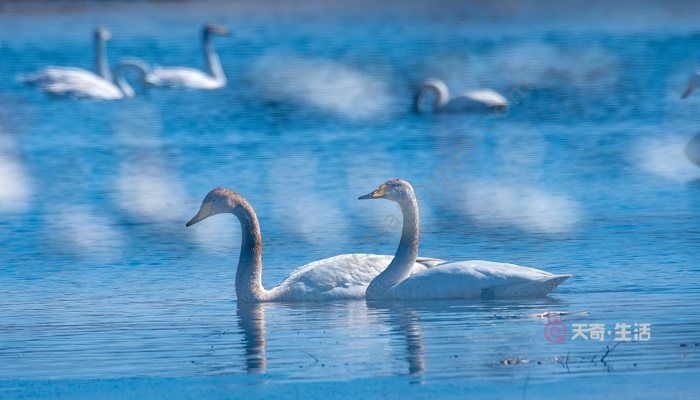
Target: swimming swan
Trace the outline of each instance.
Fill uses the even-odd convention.
[[[121,79],[115,85],[107,61],[105,43],[111,39],[111,34],[106,28],[100,27],[94,31],[96,64],[94,72],[79,68],[69,67],[48,67],[36,73],[18,77],[19,81],[33,85],[43,91],[53,95],[77,99],[88,98],[102,100],[114,100],[133,96],[134,92],[125,80]]]
[[[204,199],[199,211],[185,226],[190,226],[211,216],[222,213],[232,213],[238,218],[241,226],[242,236],[241,250],[235,280],[235,288],[238,301],[251,302],[282,301],[323,301],[353,299],[362,299],[370,281],[382,271],[391,262],[392,256],[368,254],[345,254],[313,262],[297,269],[278,286],[270,290],[264,289],[262,285],[262,242],[258,220],[252,206],[240,195],[230,190],[218,188],[209,192]],[[414,254],[414,266],[408,270],[422,271],[444,260],[421,258],[416,259]]]
[[[458,96],[450,99],[449,89],[443,81],[434,78],[430,78],[425,81],[418,87],[415,99],[415,110],[419,113],[423,113],[427,112],[424,103],[424,98],[428,92],[433,91],[435,96],[431,111],[435,113],[440,112],[454,113],[457,112],[482,112],[507,107],[508,103],[507,99],[498,93],[490,89],[484,89],[465,92]]]
[[[157,67],[152,70],[145,71],[145,80],[147,84],[151,86],[177,88],[202,89],[212,90],[221,88],[225,86],[227,81],[218,56],[214,49],[210,39],[212,35],[226,36],[229,35],[229,30],[221,26],[214,24],[206,24],[202,30],[202,40],[203,50],[205,57],[206,71],[202,71],[197,69],[184,67],[173,67],[167,68]]]
[[[476,298],[504,298],[542,296],[546,294],[572,275],[554,275],[544,271],[510,264],[476,260],[441,263],[431,268],[409,275],[418,252],[419,234],[419,217],[416,197],[413,189],[408,182],[398,179],[388,181],[369,194],[359,197],[359,199],[369,199],[386,198],[399,204],[403,214],[403,228],[400,243],[395,256],[387,268],[371,281],[367,289],[366,299],[453,299]]]

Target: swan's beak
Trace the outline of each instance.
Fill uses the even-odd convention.
[[[369,194],[358,197],[358,200],[365,199],[367,199],[382,198],[386,196],[386,185],[382,185],[377,189],[370,193]]]
[[[691,86],[690,85],[682,96],[681,99],[684,99],[691,95],[693,91],[693,87]]]
[[[211,212],[211,205],[208,203],[202,205],[199,211],[191,220],[186,223],[186,227],[188,227],[201,221],[212,215]]]

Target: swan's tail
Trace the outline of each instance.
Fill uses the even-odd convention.
[[[563,275],[556,275],[548,279],[543,282],[543,289],[544,293],[542,294],[547,294],[553,290],[559,285],[574,275],[568,274]]]

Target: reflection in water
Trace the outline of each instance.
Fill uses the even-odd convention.
[[[128,109],[116,114],[112,124],[117,141],[124,147],[119,155],[120,161],[119,175],[116,180],[116,192],[119,206],[132,217],[158,223],[175,223],[185,219],[186,199],[183,186],[177,176],[168,170],[168,164],[163,157],[163,144],[160,135],[162,123],[159,111],[152,105],[144,104],[140,107]]]
[[[51,230],[53,239],[59,239],[62,245],[68,245],[71,251],[84,258],[104,262],[112,261],[120,256],[123,248],[122,234],[114,227],[115,223],[105,215],[99,215],[91,211],[86,205],[54,205],[53,214],[47,214],[47,223]]]
[[[7,135],[0,131],[0,212],[25,212],[29,207],[31,190],[28,176],[20,159],[17,155],[16,143],[11,136]]]
[[[247,373],[265,373],[267,368],[266,349],[265,324],[265,314],[264,309],[265,305],[258,303],[250,303],[238,302],[237,307],[238,322],[243,336],[243,340],[245,347],[246,367]]]
[[[378,310],[384,309],[388,316],[388,320],[391,326],[392,331],[404,339],[406,348],[406,359],[408,363],[408,372],[412,375],[422,375],[425,371],[425,353],[423,336],[420,323],[419,315],[416,311],[405,306],[399,302],[383,302],[376,304],[371,303],[367,306],[374,307]]]

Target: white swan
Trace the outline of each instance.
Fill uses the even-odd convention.
[[[431,111],[452,113],[457,112],[482,112],[507,107],[509,103],[505,97],[498,93],[490,89],[485,89],[469,91],[465,92],[458,96],[450,99],[449,89],[443,81],[434,78],[430,78],[425,81],[418,87],[415,99],[415,110],[420,113],[427,113],[424,103],[426,94],[431,91],[434,92],[434,99]]]
[[[235,287],[238,301],[253,302],[278,301],[326,301],[364,298],[367,286],[372,279],[385,269],[393,256],[368,254],[345,254],[313,262],[297,269],[277,287],[267,290],[262,287],[262,241],[257,217],[251,205],[240,195],[230,190],[218,188],[209,192],[203,201],[199,211],[185,226],[190,226],[212,215],[223,213],[232,213],[238,218],[241,226],[242,236],[241,250],[236,274]],[[438,259],[420,258],[416,260],[414,255],[414,267],[410,268],[416,272],[424,270],[443,261]]]
[[[134,90],[121,78],[117,84],[113,83],[112,76],[107,62],[105,42],[111,40],[111,33],[105,28],[99,27],[94,31],[95,43],[95,55],[96,59],[95,72],[73,67],[48,67],[43,70],[33,74],[21,76],[17,80],[36,86],[41,90],[53,95],[75,99],[88,98],[102,100],[114,100],[133,96]]]
[[[697,72],[693,74],[689,80],[688,86],[681,98],[684,99],[690,96],[693,92],[699,88],[700,88],[700,72]]]
[[[412,187],[408,182],[398,179],[394,179],[387,182],[371,193],[360,197],[359,199],[385,198],[396,202],[400,205],[403,215],[403,229],[400,243],[395,256],[387,268],[374,279],[367,288],[366,299],[453,299],[476,298],[502,298],[543,296],[572,275],[556,275],[540,270],[510,264],[476,260],[472,261],[444,262],[428,269],[410,275],[418,251],[419,235],[419,224],[417,200]]]
[[[211,42],[211,35],[225,36],[229,34],[228,30],[221,26],[213,24],[206,24],[202,30],[202,36],[203,50],[205,57],[206,71],[202,71],[197,69],[184,67],[169,67],[171,68],[158,67],[146,72],[145,81],[149,86],[178,88],[201,89],[213,90],[221,88],[225,86],[227,81],[218,56],[215,51]]]

